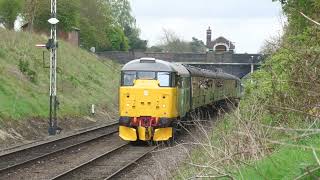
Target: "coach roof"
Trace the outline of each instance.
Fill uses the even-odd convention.
[[[133,60],[123,66],[122,71],[146,71],[165,72],[175,72],[182,76],[189,76],[189,72],[184,66],[180,64],[172,63],[166,61],[160,60],[153,58],[143,58],[139,59]]]

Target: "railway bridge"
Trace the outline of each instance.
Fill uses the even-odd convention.
[[[207,53],[167,53],[145,52],[132,51],[130,52],[115,52],[113,51],[99,52],[98,55],[115,60],[122,64],[124,64],[131,60],[140,58],[145,57],[150,57],[158,59],[192,65],[205,69],[209,69],[220,68],[225,72],[236,76],[241,78],[259,68],[260,65],[264,58],[262,54],[249,54],[245,53],[241,54],[234,53],[235,51],[235,47],[234,42],[231,41],[222,36],[212,40],[212,31],[210,27],[206,30],[206,43]]]
[[[253,71],[259,68],[260,65],[263,60],[263,55],[259,54],[237,54],[230,51],[226,52],[222,52],[210,51],[206,53],[166,53],[144,52],[138,52],[132,51],[128,52],[112,51],[107,51],[103,52],[98,52],[97,54],[102,57],[108,58],[116,61],[120,63],[120,64],[124,64],[134,59],[138,59],[144,57],[151,57],[172,62],[176,62],[196,66],[205,69],[210,69],[219,68],[223,70],[223,71],[241,78]]]

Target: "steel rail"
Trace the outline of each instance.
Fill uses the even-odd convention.
[[[128,143],[126,144],[124,144],[114,148],[109,151],[106,152],[83,163],[73,168],[58,175],[50,179],[51,180],[55,180],[63,178],[73,172],[93,162],[110,154],[122,148],[123,147],[127,146],[130,144]]]
[[[52,154],[54,154],[62,151],[76,146],[82,144],[90,142],[118,132],[118,129],[112,130],[112,128],[116,128],[118,125],[118,123],[114,123],[108,125],[96,128],[90,129],[85,131],[61,138],[46,142],[29,147],[24,149],[20,149],[0,156],[0,173],[7,171],[11,169],[16,168],[24,164],[34,161]],[[9,159],[9,157],[20,157],[25,155],[28,153],[36,152],[41,151],[42,149],[43,153],[37,153],[29,158],[25,159],[21,158],[20,162],[9,164],[6,166],[4,165],[6,161],[3,159]],[[85,136],[90,136],[90,133],[92,133],[103,130],[104,129],[109,129],[109,127],[111,131],[98,135],[91,137],[87,137],[87,139],[80,139],[85,138]],[[60,146],[67,142],[68,141],[76,141],[72,144],[70,144],[66,146],[58,147]],[[51,151],[45,148],[53,148]],[[80,138],[77,142],[76,140],[78,139],[76,138]],[[30,156],[30,154],[27,155]],[[1,164],[2,161],[2,166]]]
[[[103,180],[108,180],[114,177],[122,172],[126,169],[131,166],[144,157],[157,148],[159,146],[154,146],[153,148],[147,151],[140,156],[128,163],[120,169],[112,174]]]

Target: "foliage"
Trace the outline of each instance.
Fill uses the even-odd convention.
[[[57,17],[60,21],[58,25],[60,30],[67,32],[71,30],[72,30],[73,27],[77,27],[79,24],[79,10],[78,12],[80,0],[60,0],[57,4]],[[34,29],[38,31],[43,31],[47,32],[50,27],[50,23],[49,25],[48,20],[50,17],[50,5],[51,7],[50,1],[43,1],[39,0],[41,1],[31,1],[28,3],[35,3],[36,6],[37,4],[37,8],[35,11],[35,17],[33,23]],[[26,11],[27,14],[25,16],[29,17],[31,13]],[[26,6],[28,5],[27,3]],[[31,18],[26,18],[29,19]]]
[[[129,41],[129,46],[131,50],[137,49],[144,50],[147,48],[147,41],[145,40],[140,39],[140,31],[136,26],[136,19],[132,16],[131,11],[131,6],[129,0],[107,0],[107,1],[109,5],[112,10],[111,12],[113,20],[116,26],[121,27]]]
[[[212,135],[208,141],[200,145],[191,156],[190,163],[179,172],[178,178],[201,177],[221,177],[239,179],[314,179],[319,177],[320,171],[319,156],[320,148],[319,139],[320,115],[319,100],[320,78],[319,74],[320,62],[320,36],[319,25],[304,17],[301,13],[318,22],[320,21],[319,11],[320,0],[280,0],[283,11],[289,19],[282,38],[269,41],[263,49],[268,56],[260,69],[244,80],[246,92],[237,110],[227,115],[215,125]],[[206,133],[203,137],[209,137]]]
[[[268,108],[271,113],[281,117],[285,122],[289,115],[290,114],[295,114],[301,116],[313,116],[309,113],[315,108],[318,107],[320,95],[317,90],[320,88],[320,79],[318,71],[320,67],[319,59],[320,55],[320,37],[319,26],[311,22],[300,14],[300,11],[317,21],[320,21],[319,10],[319,1],[307,1],[289,0],[285,2],[283,0],[283,9],[288,18],[288,24],[285,30],[283,37],[270,47],[267,48],[271,54],[267,59],[260,70],[252,76],[255,85],[248,87],[249,91],[254,90],[263,92],[262,102],[269,101]]]
[[[34,70],[30,69],[30,65],[28,61],[19,60],[19,64],[18,64],[20,71],[24,74],[29,78],[31,82],[36,83],[37,79],[37,74]]]
[[[112,29],[107,32],[111,42],[111,50],[114,50],[127,51],[129,46],[128,44],[128,40],[124,33],[120,27],[113,27]]]
[[[146,49],[147,41],[142,40],[139,38],[140,34],[140,30],[135,26],[135,19],[131,14],[130,2],[126,0],[59,0],[57,4],[59,22],[58,27],[59,31],[65,32],[69,32],[75,27],[80,28],[80,41],[83,48],[89,49],[94,46],[98,51],[109,50],[116,50],[127,51],[129,48],[134,49]],[[29,30],[33,32],[33,28],[37,32],[48,32],[50,26],[47,21],[50,16],[50,1],[34,0],[26,0],[24,5],[23,14],[24,20],[29,23]]]
[[[196,39],[198,38],[192,37],[192,41],[190,42],[191,50],[192,52],[199,53],[204,52],[206,51],[206,47],[203,41],[201,40]]]
[[[131,6],[129,0],[107,0],[107,2],[110,6],[111,10],[112,8],[111,14],[114,20],[115,24],[123,28],[129,27],[133,27],[135,24],[135,19],[131,14]]]
[[[319,136],[312,136],[314,137],[309,137],[302,140],[297,143],[290,143],[299,147],[292,147],[284,146],[280,147],[278,151],[268,157],[253,163],[251,166],[242,166],[241,173],[236,173],[237,179],[243,178],[241,179],[294,179],[298,177],[303,178],[309,179],[313,179],[320,176],[320,170],[317,165],[317,161],[312,151],[312,148],[307,147],[319,148],[320,144],[318,140]],[[315,153],[319,156],[320,155],[319,151]]]
[[[111,30],[112,19],[110,15],[111,10],[106,4],[104,0],[82,0],[80,4],[80,39],[82,47],[88,49],[95,46],[97,50],[106,49],[111,47],[111,42],[107,35],[107,31]]]
[[[146,50],[147,48],[147,40],[144,40],[140,39],[140,30],[136,27],[130,27],[126,26],[124,31],[126,36],[128,37],[129,45],[130,49],[132,50],[136,49],[141,50]]]
[[[23,16],[25,21],[28,22],[28,30],[31,32],[33,32],[34,21],[36,14],[38,8],[40,3],[39,4],[39,0],[25,0],[23,11]]]
[[[146,50],[149,52],[163,52],[164,51],[163,47],[159,46],[152,46]]]
[[[14,23],[17,17],[21,12],[23,3],[23,0],[0,0],[0,23],[1,23],[8,29],[14,29]]]

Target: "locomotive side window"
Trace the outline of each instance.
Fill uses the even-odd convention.
[[[134,71],[126,71],[128,72],[123,72],[122,85],[127,86],[133,86],[133,83],[136,78],[136,72]]]

